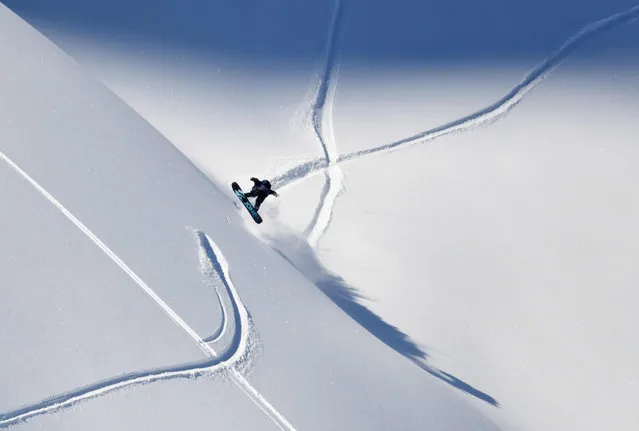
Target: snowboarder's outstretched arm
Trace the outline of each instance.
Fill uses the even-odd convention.
[[[269,190],[269,193],[274,195],[275,197],[279,197],[278,193],[277,192],[273,190]]]
[[[260,185],[261,181],[258,178],[252,177],[251,176],[250,180],[253,181],[256,186]]]

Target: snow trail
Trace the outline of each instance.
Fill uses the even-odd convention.
[[[442,136],[466,130],[499,120],[506,115],[536,86],[551,72],[563,62],[571,53],[577,49],[589,39],[597,34],[621,24],[628,22],[639,16],[639,5],[587,25],[571,37],[549,57],[537,66],[518,84],[514,87],[503,97],[494,103],[474,113],[437,127],[380,147],[354,152],[340,157],[340,162],[343,162],[379,152],[391,151],[395,149],[435,139]]]
[[[0,415],[0,428],[8,427],[27,420],[33,417],[70,407],[80,402],[89,400],[121,389],[154,382],[182,378],[193,378],[214,373],[228,366],[216,355],[208,359],[190,364],[186,364],[125,374],[89,385],[64,394],[58,395],[20,409]],[[204,275],[209,276],[214,275],[209,271],[204,271],[212,265],[208,265],[200,259],[201,268]],[[228,352],[227,355],[232,357],[243,352]],[[229,295],[234,294],[230,290]]]
[[[214,343],[220,340],[226,332],[227,328],[227,312],[226,307],[222,298],[217,288],[215,288],[215,292],[219,303],[221,307],[221,317],[222,321],[218,329],[210,336],[203,339],[204,342],[209,343]]]
[[[0,158],[27,181],[45,198],[79,229],[135,282],[136,284],[160,306],[166,314],[194,340],[202,350],[210,356],[216,356],[216,354],[186,322],[165,302],[128,266],[105,244],[86,226],[46,190],[7,156],[2,152],[0,152]]]
[[[314,101],[311,106],[311,112],[313,128],[323,151],[326,165],[329,169],[325,171],[325,185],[317,208],[311,222],[305,231],[306,238],[312,246],[316,245],[327,230],[332,220],[334,206],[338,197],[343,192],[343,174],[340,168],[334,165],[339,160],[339,155],[333,129],[333,111],[339,68],[339,44],[343,23],[343,9],[341,0],[335,0],[333,15],[329,29],[327,42],[326,57],[323,74],[321,74],[317,92]]]
[[[505,95],[494,103],[478,111],[442,125],[392,143],[364,150],[353,152],[339,157],[335,163],[340,164],[358,159],[362,157],[377,153],[394,151],[408,146],[433,140],[454,133],[459,133],[497,121],[504,117],[535,87],[573,52],[589,39],[600,33],[631,21],[639,17],[639,4],[626,10],[588,24],[568,39],[548,57],[539,64]],[[290,169],[275,178],[280,188],[284,188],[295,184],[307,178],[325,171],[330,165],[323,160],[317,159]]]
[[[71,407],[81,402],[102,396],[114,391],[126,388],[159,381],[164,381],[182,378],[194,378],[206,374],[212,373],[225,366],[216,360],[210,359],[204,362],[171,368],[143,371],[135,373],[126,374],[110,379],[92,384],[65,394],[59,395],[8,413],[0,414],[0,428],[6,428],[26,421],[34,417]]]
[[[226,302],[224,299],[230,296],[227,286],[221,276],[222,273],[219,265],[215,265],[209,254],[214,255],[209,246],[206,245],[206,238],[202,236],[202,232],[195,229],[191,229],[192,233],[196,236],[199,246],[198,251],[198,255],[203,281],[207,286],[214,290],[221,308],[221,323],[217,331],[208,337],[202,340],[207,343],[214,343],[220,340],[227,333],[229,320]],[[221,295],[219,287],[220,284],[225,287],[226,295]],[[233,303],[231,302],[229,307],[233,308]],[[234,318],[238,317],[234,313]]]
[[[11,413],[0,415],[0,427],[4,427],[37,415],[56,410],[116,389],[146,382],[187,376],[198,370],[212,371],[212,367],[229,367],[230,375],[233,381],[282,431],[295,431],[294,427],[234,368],[232,358],[236,361],[246,353],[250,324],[248,314],[230,277],[228,263],[215,243],[204,232],[198,232],[199,243],[209,258],[211,267],[216,269],[228,293],[237,320],[233,341],[224,357],[219,357],[218,353],[194,330],[127,265],[102,241],[70,211],[12,160],[4,152],[0,151],[0,158],[29,183],[97,246],[146,293],[150,296],[175,323],[185,331],[210,358],[205,367],[201,363],[191,368],[183,365],[174,369],[168,368],[158,371],[148,371],[106,381],[44,401]]]
[[[309,238],[312,232],[313,228],[317,225],[320,214],[328,195],[331,190],[331,178],[328,173],[324,173],[325,181],[324,185],[321,192],[319,202],[314,214],[308,226],[303,234],[305,238]]]
[[[300,181],[309,178],[322,172],[328,165],[328,161],[324,158],[317,158],[303,163],[287,170],[281,174],[273,177],[271,181],[273,189],[281,189],[287,187]]]
[[[334,166],[329,167],[325,173],[326,179],[326,184],[316,211],[311,222],[305,231],[305,235],[307,240],[312,247],[316,247],[321,239],[327,231],[333,219],[334,209],[338,198],[344,191],[343,179],[344,179],[343,173],[339,166]]]
[[[328,97],[331,92],[331,78],[335,70],[335,66],[338,56],[338,49],[337,42],[342,20],[342,0],[335,0],[334,10],[329,30],[326,49],[326,59],[323,72],[320,76],[316,94],[311,106],[311,118],[314,130],[322,148],[324,154],[324,158],[329,162],[336,160],[338,155],[333,142],[327,142],[323,134],[324,124],[323,110],[329,100],[329,109],[332,109],[332,97]]]
[[[248,312],[239,299],[239,295],[232,281],[229,271],[229,265],[221,251],[205,232],[197,232],[201,247],[209,258],[209,263],[219,274],[229,294],[228,296],[233,306],[233,310],[236,320],[236,328],[232,346],[236,352],[234,356],[239,360],[247,351],[248,340],[250,332]],[[230,378],[282,431],[295,431],[295,429],[282,414],[277,411],[260,392],[255,389],[232,363],[229,368]]]

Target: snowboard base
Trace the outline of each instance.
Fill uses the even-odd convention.
[[[231,184],[232,189],[238,198],[242,203],[249,213],[255,222],[258,224],[262,223],[262,219],[258,212],[245,195],[241,188],[236,181]]]

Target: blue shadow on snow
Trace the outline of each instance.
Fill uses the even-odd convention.
[[[538,0],[533,2],[453,0],[432,2],[420,0],[341,0],[344,10],[344,42],[340,48],[343,61],[353,61],[373,67],[390,63],[420,62],[434,65],[447,63],[508,62],[515,60],[545,57],[584,25],[635,5],[637,0]],[[88,2],[84,0],[3,0],[4,4],[56,41],[58,29],[90,37],[94,36],[108,43],[127,43],[134,41],[152,44],[159,50],[167,48],[198,52],[200,56],[216,56],[227,53],[238,59],[259,64],[277,59],[305,62],[323,57],[334,1],[248,0],[239,2],[216,0],[113,0],[106,2]],[[617,42],[616,48],[631,53],[635,46],[634,40],[625,39]]]
[[[340,308],[374,336],[388,346],[409,359],[423,370],[462,391],[499,408],[499,404],[495,398],[452,375],[427,364],[428,356],[409,336],[384,320],[359,302],[363,297],[341,277],[331,273],[320,263],[314,250],[305,240],[292,233],[279,235],[270,238],[270,246],[310,280]]]

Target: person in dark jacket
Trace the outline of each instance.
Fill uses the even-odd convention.
[[[267,180],[260,180],[257,178],[253,177],[249,180],[253,181],[254,185],[251,190],[251,191],[245,194],[246,198],[252,197],[256,197],[255,203],[253,204],[256,210],[260,210],[259,209],[263,201],[271,194],[277,197],[279,196],[275,191],[271,189],[271,183]]]

